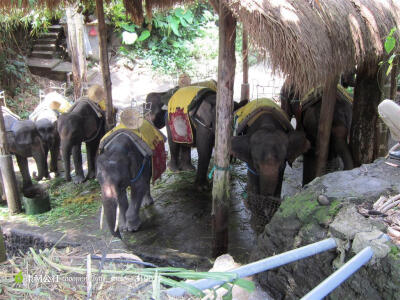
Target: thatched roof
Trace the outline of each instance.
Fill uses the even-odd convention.
[[[268,55],[273,69],[282,71],[285,75],[289,75],[300,92],[304,92],[315,86],[322,84],[333,76],[344,72],[353,70],[355,65],[360,69],[369,70],[375,72],[377,64],[386,57],[384,49],[384,42],[385,38],[393,27],[400,28],[400,4],[398,0],[219,0],[224,2],[247,30],[254,46],[258,48],[261,53]],[[123,0],[125,7],[136,23],[142,23],[145,10],[149,16],[154,8],[167,8],[177,4],[192,2],[191,0]],[[0,0],[0,8],[8,8],[17,5],[29,6],[30,0]],[[37,0],[37,4],[54,7],[63,2],[59,0]],[[218,0],[212,0],[214,6]]]
[[[248,31],[252,42],[264,53],[268,53],[273,69],[279,69],[285,74],[290,75],[298,89],[305,91],[314,86],[322,84],[333,76],[353,69],[356,64],[361,69],[375,71],[378,63],[385,58],[384,43],[385,38],[393,27],[400,28],[400,6],[398,1],[394,0],[290,0],[220,0],[225,2],[238,19]]]

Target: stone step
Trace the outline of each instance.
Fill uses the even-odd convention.
[[[33,46],[33,50],[36,51],[51,51],[55,52],[57,49],[56,44],[36,44]]]
[[[35,41],[35,44],[55,44],[57,42],[57,38],[40,38]]]
[[[59,32],[63,31],[63,26],[61,25],[52,25],[48,27],[48,31],[51,32]]]
[[[55,58],[53,57],[57,54],[53,51],[32,51],[31,56],[31,57],[36,58],[43,58],[48,59]]]
[[[58,32],[46,32],[41,34],[40,33],[40,38],[51,39],[58,39],[60,33]]]

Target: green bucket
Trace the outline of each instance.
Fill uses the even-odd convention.
[[[30,215],[40,214],[48,211],[51,209],[50,202],[50,198],[47,192],[43,192],[36,196],[37,197],[31,198],[23,197],[22,201],[25,209],[25,214]]]

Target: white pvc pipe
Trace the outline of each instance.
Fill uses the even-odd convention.
[[[321,299],[325,297],[349,277],[365,264],[371,259],[373,255],[373,251],[370,247],[366,247],[338,270],[332,274],[306,295],[301,300],[312,300]]]
[[[337,246],[333,237],[325,240],[318,242],[296,249],[271,257],[267,258],[248,264],[227,272],[236,273],[238,278],[246,277],[296,261],[337,247]],[[201,290],[207,289],[222,285],[226,282],[210,279],[203,279],[190,283],[186,283]],[[186,292],[186,290],[181,288],[172,288],[165,291],[169,295],[177,297],[183,296]]]

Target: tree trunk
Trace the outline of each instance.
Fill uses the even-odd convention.
[[[358,167],[362,164],[371,163],[378,157],[377,146],[379,143],[377,126],[378,116],[377,107],[381,100],[380,81],[382,80],[378,80],[378,69],[372,76],[370,71],[360,70],[357,74],[353,106],[353,113],[350,140],[350,145],[354,162],[354,167]]]
[[[241,101],[245,100],[249,100],[249,90],[248,73],[249,69],[248,62],[248,36],[247,32],[243,27],[242,38],[242,47],[243,67],[243,82],[241,88]]]
[[[7,138],[5,128],[3,114],[0,106],[0,171],[4,188],[4,191],[7,201],[9,212],[11,215],[15,214],[20,213],[22,209],[20,197],[18,191],[17,181],[15,175],[12,158],[9,152]]]
[[[332,124],[336,99],[337,85],[339,78],[338,76],[334,76],[334,78],[330,81],[325,83],[322,100],[322,102],[319,123],[318,127],[317,146],[317,157],[316,176],[322,176],[325,172],[326,163],[328,158],[329,146]]]
[[[219,8],[219,47],[218,70],[218,85],[216,109],[216,126],[215,149],[214,161],[215,167],[212,196],[213,200],[212,214],[213,220],[213,236],[214,240],[213,247],[213,255],[215,257],[227,252],[228,244],[228,222],[230,191],[230,181],[229,170],[232,127],[233,91],[236,61],[235,54],[236,20],[226,7],[220,1]]]
[[[103,79],[103,83],[105,90],[107,98],[106,105],[106,129],[107,131],[111,129],[115,126],[115,117],[113,113],[113,107],[111,81],[109,66],[108,56],[107,41],[107,32],[104,15],[103,0],[96,0],[96,6],[98,22],[99,41],[100,57],[100,62],[102,73]]]
[[[77,8],[76,5],[69,5],[66,9],[68,32],[68,37],[71,56],[72,68],[72,73],[74,88],[74,100],[76,101],[82,96],[83,92],[83,85],[86,80],[86,73],[87,75],[86,66],[86,61],[85,48],[83,34],[83,16],[77,12]]]

